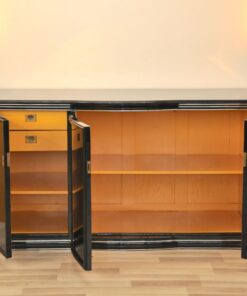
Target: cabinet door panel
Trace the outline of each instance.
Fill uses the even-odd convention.
[[[247,259],[247,162],[246,164],[247,158],[246,160],[247,152],[247,121],[245,121],[244,124],[244,157],[243,176],[243,191],[242,210],[242,251],[242,258],[243,258]]]
[[[69,159],[70,181],[70,223],[71,249],[74,256],[81,266],[86,270],[91,270],[91,188],[90,165],[90,127],[87,125],[77,120],[73,113],[69,118]]]
[[[7,258],[12,257],[11,238],[11,230],[10,207],[10,184],[9,157],[9,128],[8,121],[3,118],[0,118],[0,153],[1,157],[0,180],[0,252]]]

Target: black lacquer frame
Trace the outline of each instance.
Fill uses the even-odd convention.
[[[2,118],[0,118],[2,125],[1,135],[2,139],[2,155],[0,155],[1,158],[2,156],[2,166],[1,168],[3,171],[2,175],[4,179],[3,181],[4,183],[4,188],[2,188],[3,197],[2,195],[0,198],[4,200],[2,200],[2,204],[4,204],[4,209],[1,210],[5,212],[4,213],[5,221],[2,221],[5,234],[4,237],[0,238],[3,241],[1,245],[0,251],[6,258],[10,258],[12,255],[12,250],[11,227],[11,221],[10,198],[10,172],[8,156],[9,150],[9,123],[6,119]]]
[[[170,100],[134,101],[97,101],[73,100],[73,98],[70,100],[10,100],[0,101],[0,110],[63,110],[72,111],[81,110],[104,111],[136,111],[169,110],[241,110],[247,110],[247,100],[226,100]]]
[[[130,233],[132,234],[124,233],[94,233],[92,236],[92,249],[116,249],[114,250],[123,249],[155,249],[188,247],[191,248],[241,248],[241,233],[188,233],[184,234],[168,233]],[[15,234],[13,237],[12,244],[14,249],[33,248],[71,248],[71,241],[67,234],[49,234],[45,235],[35,234]]]
[[[220,100],[191,101],[187,100],[181,101],[148,101],[124,102],[80,101],[48,101],[44,100],[40,101],[26,101],[10,101],[0,102],[0,109],[25,110],[35,109],[38,110],[63,110],[70,111],[83,110],[114,111],[171,110],[241,110],[239,109],[247,110],[247,100],[230,100],[224,101]],[[92,234],[92,246],[96,249],[119,249],[123,248],[130,249],[141,248],[139,249],[156,248],[183,247],[241,247],[241,233],[229,233],[185,234],[126,234],[116,234],[112,233],[100,234]],[[72,230],[71,218],[71,196],[69,196],[69,212],[68,210],[69,235],[64,235],[56,234],[46,235],[26,234],[13,236],[13,248],[40,247],[71,247],[70,243]],[[242,257],[247,259],[247,169],[244,167],[244,176],[243,211],[242,220],[243,224],[242,231]],[[68,173],[69,193],[71,190],[72,177],[70,173],[71,167],[71,149],[68,145]],[[247,133],[245,127],[245,152],[247,152],[247,146],[246,141]],[[71,140],[71,133],[68,131],[68,144]],[[68,122],[68,130],[71,128]]]
[[[247,145],[247,121],[245,121],[244,126],[244,156],[243,175],[243,191],[242,210],[242,248],[241,252],[242,258],[243,258],[247,259],[247,169],[246,165]]]
[[[76,117],[74,113],[69,113],[69,124],[70,126],[68,131],[70,135],[69,140],[69,154],[70,152],[69,161],[70,163],[69,168],[70,172],[69,189],[70,203],[69,205],[70,219],[69,227],[70,231],[69,235],[71,239],[71,251],[75,258],[82,267],[86,270],[92,270],[92,247],[91,224],[92,215],[91,214],[91,184],[90,161],[91,156],[90,133],[90,127],[86,124],[79,121]],[[81,132],[78,135],[82,142],[82,146],[80,150],[82,155],[79,156],[82,158],[82,166],[81,171],[82,175],[78,176],[81,181],[83,189],[79,193],[77,197],[80,201],[82,208],[79,206],[75,207],[73,203],[73,139],[72,132],[73,134],[72,125]],[[80,221],[80,229],[74,229],[74,221]]]

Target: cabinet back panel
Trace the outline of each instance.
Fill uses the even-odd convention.
[[[117,205],[121,205],[122,203],[122,176],[120,175],[109,175],[111,176],[105,175],[93,175],[92,178],[91,182],[92,202],[93,204],[106,205],[112,204]]]
[[[38,233],[42,234],[49,233],[68,233],[67,211],[47,211],[39,210],[41,211],[26,210],[21,211],[13,211],[11,216],[12,220],[12,234],[25,233],[33,233],[31,234]]]
[[[97,184],[92,190],[93,209],[98,210],[157,210],[161,209],[170,211],[211,210],[239,210],[242,191],[242,163],[237,158],[242,157],[243,143],[243,123],[247,115],[247,111],[237,110],[231,111],[221,110],[219,111],[159,111],[137,112],[100,112],[78,111],[78,117],[92,127],[92,158],[93,168],[92,172],[93,180],[92,184]],[[125,160],[126,156],[137,157],[146,156],[164,156],[184,156],[186,167],[181,162],[181,167],[186,173],[178,175],[161,175],[157,174],[153,175],[140,175],[136,172],[132,174],[121,174],[121,170],[126,169]],[[107,174],[107,165],[104,173],[101,160],[104,156],[111,157],[116,169],[116,178],[113,185],[113,176]],[[215,158],[215,164],[207,175],[203,174],[204,168],[200,170],[200,156],[203,163],[209,157]],[[198,162],[198,175],[189,175],[190,160],[193,155]],[[103,177],[98,175],[93,175],[94,170],[102,170]],[[215,175],[214,170],[220,170],[220,163],[222,168],[222,174]],[[222,158],[225,154],[226,165],[222,165]],[[230,161],[236,157],[236,165],[232,165]],[[101,159],[100,168],[97,168],[97,159]],[[114,175],[114,168],[110,173]]]
[[[68,186],[67,163],[67,152],[48,152],[43,151],[39,152],[11,152],[11,166],[10,170],[11,184],[11,205],[12,227],[13,233],[65,233],[69,230],[67,229],[68,219]]]
[[[124,211],[119,212],[113,211],[97,211],[93,213],[94,217],[93,232],[100,233],[98,232],[119,233],[227,233],[240,232],[241,226],[241,217],[239,213],[234,211],[186,211],[182,212],[174,211]]]
[[[123,200],[125,204],[132,205],[130,204],[137,205],[150,205],[151,209],[155,205],[169,204],[171,205],[175,203],[175,196],[174,191],[175,187],[174,176],[160,175],[155,176],[151,175],[135,175],[131,176],[125,175],[123,177]]]
[[[123,115],[122,113],[108,112],[107,115],[103,112],[78,112],[78,119],[86,123],[90,123],[91,129],[91,137],[93,145],[91,146],[91,150],[92,154],[122,154],[122,128],[123,124],[122,119]]]
[[[58,151],[54,152],[48,151],[42,151],[40,152],[11,152],[11,172],[15,173],[20,172],[34,172],[32,173],[39,172],[67,172],[67,151]]]

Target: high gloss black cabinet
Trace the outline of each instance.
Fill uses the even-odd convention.
[[[74,113],[68,112],[59,113],[46,111],[44,113],[33,110],[14,113],[8,112],[0,120],[0,148],[2,165],[0,175],[0,250],[6,258],[11,257],[12,253],[12,238],[20,236],[27,238],[36,235],[37,241],[46,235],[54,237],[63,234],[66,238],[73,255],[84,269],[91,270],[92,266],[91,261],[91,191],[90,168],[90,126],[78,121]],[[49,126],[48,120],[51,120],[51,127],[57,119],[57,131],[56,126],[46,130]],[[12,216],[15,223],[11,231],[11,220]],[[63,119],[67,120],[63,124],[66,128],[62,127],[61,123]],[[53,246],[47,241],[47,247]],[[29,228],[36,224],[36,228]],[[65,226],[61,230],[61,223]],[[10,131],[8,117],[10,118]],[[54,116],[54,121],[50,119]],[[57,228],[59,233],[55,233]]]
[[[2,156],[1,226],[1,250],[7,256],[11,256],[10,221],[11,220],[12,247],[70,247],[76,259],[88,271],[91,267],[91,247],[93,243],[94,248],[139,248],[186,247],[240,247],[242,242],[242,258],[247,257],[247,231],[246,164],[243,170],[243,143],[246,151],[246,127],[244,132],[244,122],[247,118],[247,90],[220,90],[36,90],[22,91],[18,90],[0,91],[0,116],[6,120],[1,122],[1,137],[5,139]],[[91,180],[92,184],[93,215],[91,211]],[[9,133],[3,124],[9,120]],[[10,162],[9,162],[7,137],[9,137]],[[7,110],[20,113],[11,114]],[[31,100],[20,100],[27,97]],[[93,236],[91,229],[93,224]]]
[[[8,258],[12,256],[11,237],[11,223],[10,202],[10,181],[9,158],[9,143],[8,138],[9,128],[7,119],[0,118],[0,152],[1,158],[0,181],[0,250],[5,257]]]

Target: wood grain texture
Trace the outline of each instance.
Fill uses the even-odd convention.
[[[33,131],[9,131],[10,139],[10,152],[25,151],[67,151],[67,131],[50,131],[52,130],[46,131]],[[26,137],[36,137],[36,143],[28,143]]]
[[[45,206],[46,208],[35,206],[29,205],[31,206],[23,206],[23,210],[12,211],[11,220],[12,218],[12,233],[16,234],[17,233],[38,233],[43,234],[48,233],[61,233],[66,234],[68,231],[68,211],[63,209],[67,207],[63,205],[52,206],[54,207]]]
[[[92,154],[99,154],[103,152],[105,154],[122,154],[122,113],[120,112],[77,112],[78,119],[90,125],[91,129],[91,140],[93,144],[91,147]]]
[[[10,124],[9,123],[10,130],[67,130],[67,112],[63,111],[39,111],[35,110],[21,111],[9,111],[1,110],[0,115],[8,120]],[[28,120],[27,116],[33,116],[36,118],[33,120]]]
[[[246,261],[240,259],[240,250],[226,250],[184,249],[141,251],[93,251],[93,271],[89,272],[84,271],[73,258],[69,250],[42,250],[13,251],[13,259],[0,258],[0,296],[22,296],[26,295],[51,296],[63,296],[67,295],[74,296],[125,296],[129,295],[144,296],[164,295],[171,296],[224,296],[246,296],[247,290],[246,274],[247,270]]]
[[[160,222],[159,230],[178,229],[183,222],[178,218],[174,218],[172,222],[168,222],[168,217],[181,215],[188,223],[193,231],[192,221],[199,223],[199,228],[204,231],[221,229],[225,231],[235,229],[239,230],[239,213],[241,208],[242,178],[243,121],[247,117],[247,112],[242,110],[196,111],[170,111],[128,112],[106,112],[78,111],[78,118],[92,126],[92,194],[93,210],[98,213],[93,216],[93,225],[100,225],[101,231],[109,232],[112,226],[121,229],[123,212],[128,212],[132,218],[133,211],[137,213],[138,227],[131,230],[130,223],[126,227],[132,231],[136,229],[145,229],[146,222],[144,212],[150,212],[149,214],[155,216],[155,212],[164,211],[159,217],[163,216],[165,211],[168,215],[163,218],[166,223]],[[220,212],[229,211],[238,217],[233,228],[228,222],[224,228],[224,222],[217,222],[215,228],[206,218],[206,212]],[[121,221],[115,223],[108,212],[115,212]],[[106,211],[106,219],[97,220],[97,215],[104,217],[100,211]],[[151,223],[150,231],[157,231],[155,225]],[[196,217],[203,217],[204,227]],[[129,218],[135,226],[135,219]],[[173,215],[167,212],[178,212]],[[185,231],[190,231],[188,226]],[[192,213],[196,210],[200,213]],[[211,219],[210,214],[207,219]]]
[[[242,168],[243,160],[242,155],[198,155],[177,155],[169,154],[171,155],[164,154],[146,155],[140,154],[142,155],[92,155],[92,175],[99,174],[148,174],[146,175],[155,174],[160,175],[164,174],[187,175],[185,174],[192,175],[197,174],[216,175],[214,174],[223,175],[228,174],[232,175],[236,174],[241,176],[243,172]]]
[[[241,232],[241,217],[239,211],[147,211],[142,211],[138,210],[134,211],[108,211],[93,211],[93,232],[98,233],[107,231],[111,233],[180,233],[204,233],[211,232],[209,233]]]
[[[54,152],[50,151],[42,151],[38,152],[36,151],[32,152],[30,151],[28,152],[11,152],[11,173],[30,172],[34,173],[47,172],[53,173],[57,172],[61,172],[67,173],[67,151],[58,151]]]

